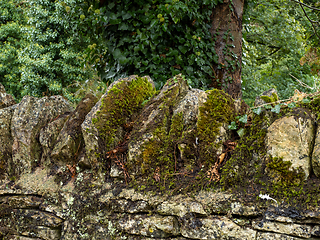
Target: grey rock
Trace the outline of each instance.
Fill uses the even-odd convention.
[[[285,117],[278,119],[272,123],[270,127],[268,128],[268,132],[266,137],[267,153],[273,157],[281,158],[285,161],[288,161],[292,163],[290,170],[297,170],[302,169],[305,175],[305,180],[309,176],[311,169],[311,162],[310,158],[313,140],[314,122],[312,116],[305,114],[306,115],[301,115]],[[305,112],[303,109],[296,111]]]
[[[83,146],[83,139],[81,129],[81,125],[87,115],[98,100],[95,96],[91,94],[87,94],[80,102],[74,111],[70,115],[64,125],[60,133],[57,138],[56,143],[51,153],[51,158],[54,159],[54,162],[60,165],[64,165],[71,162],[78,162],[78,157]]]
[[[40,164],[41,146],[39,143],[39,137],[40,131],[46,124],[60,115],[73,110],[70,104],[60,96],[45,97],[40,99],[33,97],[25,96],[15,109],[12,119],[11,127],[13,139],[12,153],[13,155],[13,162],[11,168],[16,175],[19,175],[24,172],[27,173],[31,172],[32,168]]]
[[[13,106],[1,109],[0,110],[0,167],[0,180],[3,179],[7,178],[11,175],[12,171],[12,150],[13,138],[11,134],[11,123],[14,110],[17,105],[13,105]]]
[[[272,222],[266,221],[253,221],[252,226],[253,224],[253,228],[257,230],[268,231],[290,235],[298,237],[309,238],[311,237],[311,230],[312,230],[311,226],[297,224],[289,223]]]
[[[273,93],[274,94],[277,96],[278,96],[277,91],[273,88],[271,89],[270,89],[266,91],[264,91],[261,95],[256,97],[255,101],[254,106],[259,106],[265,104],[267,103],[262,99],[261,100],[261,96],[264,96],[273,97]]]

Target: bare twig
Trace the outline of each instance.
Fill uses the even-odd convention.
[[[304,3],[297,0],[291,0],[297,3],[302,4],[304,6],[317,11],[320,11],[320,9],[310,6]]]
[[[301,86],[306,87],[304,88],[309,88],[309,89],[313,90],[315,89],[306,84],[301,81],[292,75],[290,73],[289,75],[299,82]]]

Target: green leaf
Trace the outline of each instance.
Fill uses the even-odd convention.
[[[108,5],[108,8],[111,9],[115,6],[115,3],[114,2],[110,2]]]
[[[153,26],[157,24],[158,20],[159,19],[153,19],[151,22],[149,28],[148,26],[149,31]]]
[[[246,113],[245,115],[244,115],[239,118],[239,122],[241,122],[245,124],[247,123],[247,119],[248,117]]]
[[[289,108],[295,108],[296,107],[296,103],[292,102],[287,105]]]
[[[271,112],[274,112],[278,114],[279,113],[280,113],[281,106],[279,105],[281,104],[277,104],[274,108],[271,109]]]
[[[261,111],[262,111],[261,107],[257,107],[259,108],[256,108],[252,110],[255,114],[260,115]]]
[[[304,104],[310,103],[310,99],[304,98],[302,101],[302,103],[306,103]]]
[[[178,48],[184,55],[188,50],[188,48],[184,46],[180,45],[179,44]]]
[[[238,134],[240,138],[244,135],[245,132],[244,128],[240,128],[237,132],[237,134]]]
[[[122,22],[119,26],[118,30],[128,30],[128,25],[126,23]]]
[[[187,74],[189,75],[193,75],[193,67],[189,66],[188,65],[185,69]]]
[[[228,125],[228,129],[232,130],[236,130],[237,128],[237,126],[235,122],[233,120],[233,123],[232,121],[230,125]]]
[[[123,15],[122,14],[122,19],[125,20],[129,19],[133,16],[128,12],[126,13]]]

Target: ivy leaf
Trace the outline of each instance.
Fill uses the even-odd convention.
[[[302,101],[302,103],[306,103],[304,104],[309,103],[310,103],[310,99],[304,98]]]
[[[155,24],[156,26],[156,24],[158,21],[158,19],[153,19],[151,22],[149,28],[148,26],[149,31]]]
[[[246,114],[244,115],[239,118],[239,122],[241,122],[245,124],[247,123],[247,117],[248,119],[247,114]]]
[[[228,129],[232,130],[236,130],[237,128],[237,126],[235,122],[233,120],[233,123],[232,121],[230,125],[228,125]]]
[[[108,4],[108,8],[111,9],[116,5],[114,4],[116,3],[112,2]]]
[[[240,128],[237,132],[240,138],[244,135],[245,131],[244,128]]]
[[[188,48],[184,46],[180,45],[179,47],[178,45],[178,49],[184,54],[188,51]]]
[[[122,22],[119,27],[118,30],[128,30],[128,25],[126,23]]]
[[[281,108],[279,104],[277,104],[273,109],[272,107],[271,112],[274,112],[278,114],[279,112],[280,114],[280,110]]]
[[[132,17],[132,15],[128,12],[126,13],[123,15],[122,14],[122,19],[125,20],[126,20]]]
[[[261,107],[259,107],[257,108],[252,110],[255,114],[260,115],[261,111],[262,111]]]
[[[189,66],[188,65],[185,69],[187,74],[189,75],[193,75],[193,67]]]
[[[288,106],[289,108],[293,108],[296,107],[296,104],[293,102],[289,103]]]

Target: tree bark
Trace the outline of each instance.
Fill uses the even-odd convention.
[[[241,84],[241,72],[242,50],[242,18],[243,14],[244,0],[224,0],[224,2],[217,5],[210,16],[212,25],[210,31],[211,35],[215,42],[215,50],[219,58],[218,60],[218,64],[213,64],[212,68],[214,72],[215,77],[212,81],[212,87],[223,89],[235,99],[239,99],[242,97]]]

